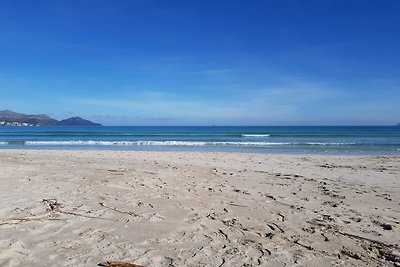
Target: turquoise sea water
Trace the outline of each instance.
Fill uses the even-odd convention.
[[[0,127],[0,149],[108,149],[115,150],[202,151],[247,152],[266,153],[313,154],[347,154],[370,155],[400,155],[400,127],[346,126],[342,127],[231,127],[94,127],[55,126],[57,127]]]

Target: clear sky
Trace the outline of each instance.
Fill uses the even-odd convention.
[[[29,114],[46,113],[59,119],[78,115],[108,125],[337,125],[394,124],[400,122],[400,1],[373,0],[225,0],[178,1],[128,0],[18,0],[1,0],[0,5],[0,109],[8,109]]]

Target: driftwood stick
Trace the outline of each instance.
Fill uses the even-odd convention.
[[[134,217],[139,217],[139,215],[138,215],[133,212],[126,211],[122,211],[112,207],[106,206],[104,203],[100,202],[98,203],[103,207],[108,208],[106,209],[110,209],[116,212],[123,214],[127,214]]]
[[[98,266],[109,267],[145,267],[140,265],[130,263],[122,262],[115,262],[107,261],[103,263],[99,263]]]

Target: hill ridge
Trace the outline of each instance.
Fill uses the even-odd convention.
[[[75,126],[73,125],[80,126],[101,126],[101,124],[90,121],[77,116],[65,119],[60,121],[53,118],[45,114],[31,114],[31,115],[15,112],[9,109],[5,109],[0,111],[0,119],[1,125],[16,125],[21,124],[21,126],[33,125],[44,126]]]

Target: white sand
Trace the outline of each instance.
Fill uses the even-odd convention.
[[[400,266],[400,157],[306,156],[218,153],[93,151],[60,151],[0,150],[0,266],[94,266],[107,260],[128,262],[148,266],[386,266]]]

